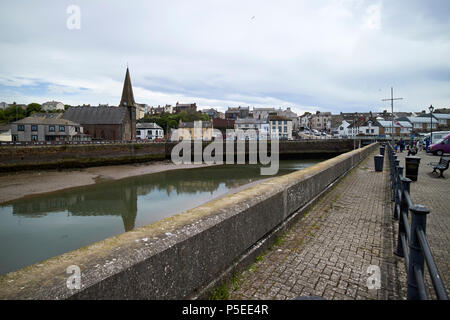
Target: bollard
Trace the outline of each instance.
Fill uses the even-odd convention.
[[[394,254],[400,257],[404,257],[404,253],[401,238],[402,233],[406,234],[405,228],[405,224],[409,223],[409,221],[404,221],[401,215],[404,211],[406,213],[406,217],[408,217],[408,204],[404,195],[406,191],[409,195],[410,190],[410,186],[411,180],[407,178],[403,178],[401,179],[402,187],[402,200],[400,204],[399,222],[399,226],[397,243],[397,247],[395,251],[394,250]]]
[[[413,181],[417,181],[418,175],[419,166],[421,158],[420,157],[412,156],[409,156],[405,157],[405,176]]]
[[[381,146],[380,149],[380,155],[384,156],[385,154],[385,147]]]
[[[412,215],[411,228],[411,239],[409,239],[409,255],[407,295],[407,300],[420,300],[420,295],[418,285],[415,275],[415,270],[421,271],[423,277],[424,271],[424,256],[422,252],[417,234],[417,228],[421,228],[426,234],[426,223],[427,215],[430,211],[427,207],[420,205],[416,205],[410,209]]]
[[[384,156],[380,155],[375,155],[374,157],[375,167],[375,171],[378,172],[382,172],[383,170],[383,168]]]

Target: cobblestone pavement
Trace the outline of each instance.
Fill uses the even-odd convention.
[[[419,169],[419,175],[417,181],[410,184],[411,198],[414,204],[421,204],[426,206],[430,209],[430,213],[427,217],[427,238],[440,273],[446,286],[447,293],[450,293],[450,197],[450,174],[449,170],[444,172],[444,178],[437,178],[438,174],[432,174],[433,169],[428,164],[431,162],[439,162],[439,157],[428,154],[422,151],[417,156],[421,158]],[[401,153],[397,153],[401,166],[405,167],[405,157],[408,153],[405,152]],[[428,273],[426,273],[427,286],[431,288],[431,284]],[[431,297],[433,297],[433,290],[429,290]],[[450,158],[450,155],[445,156]]]
[[[395,223],[392,218],[391,193],[387,157],[385,160],[383,172],[374,172],[374,153],[356,167],[283,235],[279,241],[249,268],[237,276],[234,285],[229,294],[230,299],[294,299],[301,296],[320,296],[326,299],[404,299],[406,295],[406,275],[404,261],[393,254],[396,237]],[[369,275],[366,269],[371,265],[379,266],[381,273],[381,289],[369,289],[367,283]]]

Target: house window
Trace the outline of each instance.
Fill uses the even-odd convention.
[[[371,129],[371,133],[374,133],[374,129]]]
[[[65,130],[65,126],[61,126],[60,124],[59,129],[59,131],[64,132]]]
[[[284,127],[284,132],[287,133],[287,126]]]
[[[54,132],[55,131],[55,127],[56,126],[52,125],[50,126],[49,127],[49,132]]]
[[[12,135],[12,140],[13,142],[18,141],[18,136],[16,135]]]
[[[140,130],[137,130],[136,133],[137,135],[141,135],[141,134]]]
[[[38,131],[37,125],[31,125],[31,131]]]
[[[282,127],[280,125],[278,128],[278,132],[282,132]]]
[[[18,131],[24,131],[24,125],[18,125]]]
[[[284,121],[284,124],[287,125],[287,121]]]
[[[31,138],[32,141],[38,141],[38,136],[36,135],[32,135]]]

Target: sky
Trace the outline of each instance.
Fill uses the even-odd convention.
[[[404,98],[394,103],[394,111],[422,111],[432,105],[436,108],[450,107],[450,0],[320,0],[296,1],[198,0],[125,1],[113,0],[69,0],[49,1],[1,0],[0,5],[0,101],[26,103],[54,100],[73,105],[86,104],[119,105],[127,64],[130,72],[136,102],[153,106],[180,103],[196,103],[200,109],[212,107],[222,111],[236,106],[291,108],[297,113],[321,111],[344,112],[390,110],[390,102],[381,100],[390,97],[390,88],[394,86],[394,96]]]

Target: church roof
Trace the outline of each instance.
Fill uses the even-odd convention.
[[[82,106],[80,107],[71,107],[66,110],[62,118],[84,125],[85,124],[122,124],[127,113],[127,107],[118,107],[106,106],[92,107]]]

